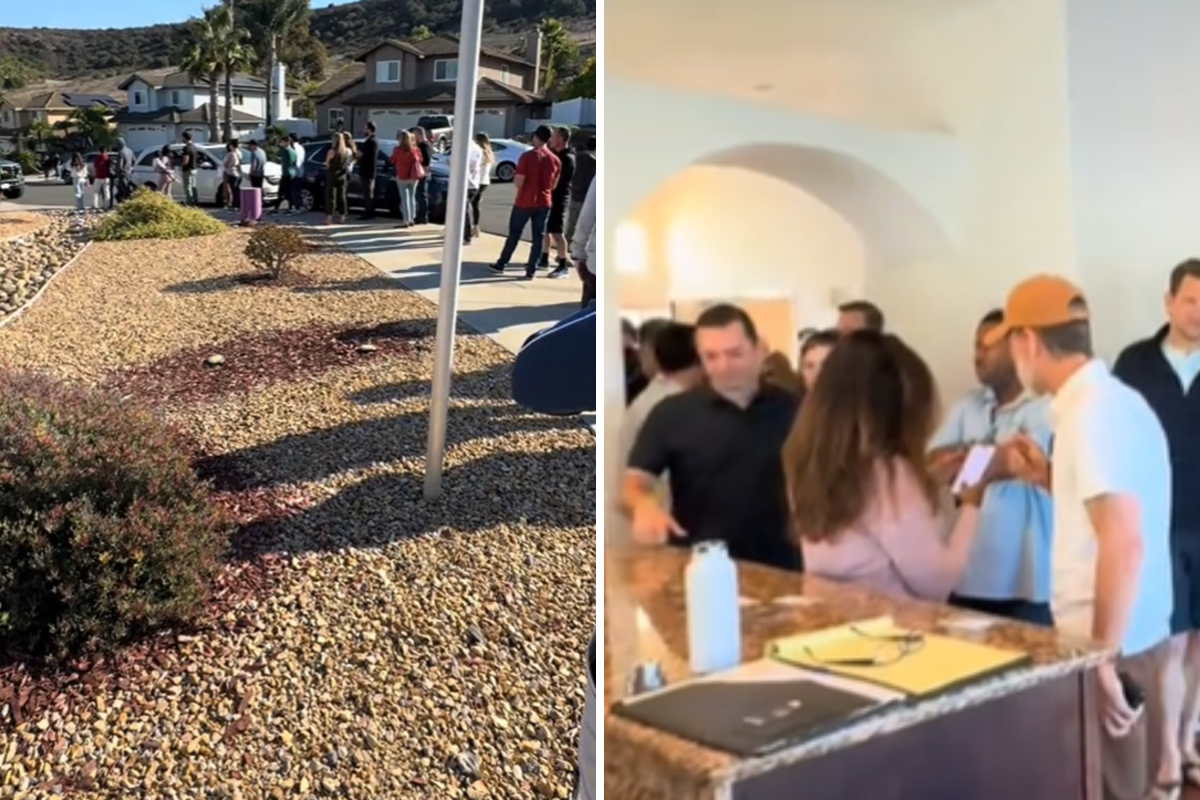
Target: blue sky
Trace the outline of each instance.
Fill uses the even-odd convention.
[[[86,2],[82,0],[71,0],[69,13],[64,13],[63,4],[0,0],[6,8],[0,18],[0,27],[28,28],[33,27],[62,28],[125,28],[183,21],[199,14],[204,7],[214,5],[217,0],[174,0],[167,2],[160,0],[118,0],[114,2]],[[309,0],[313,8],[323,8],[329,5],[340,5],[354,0]]]

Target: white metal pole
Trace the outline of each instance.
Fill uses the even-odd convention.
[[[468,182],[467,161],[474,120],[484,8],[484,0],[464,0],[457,67],[456,97],[447,203],[442,269],[439,291],[435,365],[431,392],[424,489],[426,498],[436,498],[441,492],[451,379]]]

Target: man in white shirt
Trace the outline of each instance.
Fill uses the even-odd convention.
[[[595,300],[597,288],[596,281],[597,270],[596,259],[596,201],[597,181],[594,177],[589,187],[576,223],[574,235],[570,244],[570,255],[576,263],[578,272],[583,283],[581,305],[585,307]]]
[[[289,146],[295,154],[295,161],[299,174],[303,175],[304,164],[306,159],[306,151],[303,145],[299,142],[299,137],[293,133],[289,135]],[[293,210],[299,209],[303,211],[301,201],[304,185],[304,180],[293,180],[291,184],[291,196],[289,200],[289,208]]]
[[[464,228],[463,232],[464,244],[470,244],[472,235],[476,228],[476,222],[473,218],[473,199],[479,191],[482,179],[483,159],[483,150],[472,138],[468,138],[467,169],[468,178]]]
[[[1118,652],[1117,658],[1098,668],[1099,703],[1104,729],[1102,763],[1106,799],[1178,798],[1182,768],[1177,729],[1181,709],[1167,707],[1180,702],[1181,666],[1172,660],[1169,644],[1173,597],[1170,541],[1171,465],[1166,436],[1156,415],[1141,395],[1113,376],[1092,351],[1088,308],[1082,291],[1062,278],[1042,274],[1017,285],[1008,296],[1001,325],[989,332],[989,344],[1007,339],[1021,384],[1034,393],[1050,395],[1054,431],[1049,460],[1032,441],[1020,439],[1008,452],[1020,475],[1051,490],[1053,501],[1053,609],[1058,629],[1098,641]],[[1144,693],[1146,718],[1127,699],[1122,676]],[[1148,754],[1146,740],[1157,744],[1160,752]]]

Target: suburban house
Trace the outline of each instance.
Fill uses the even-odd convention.
[[[72,113],[78,109],[100,106],[114,112],[120,105],[119,101],[107,95],[76,92],[65,90],[54,90],[33,95],[19,105],[14,101],[0,98],[0,146],[14,147],[34,119],[41,119],[51,126],[69,119]]]
[[[219,123],[224,119],[224,84],[218,88],[218,108],[209,109],[210,89],[207,82],[194,80],[185,72],[173,72],[159,78],[151,74],[134,73],[117,87],[126,92],[126,105],[119,109],[114,117],[119,133],[135,151],[177,141],[185,130],[190,132],[197,143],[208,142],[210,115],[215,115]],[[264,126],[268,101],[268,87],[264,81],[245,75],[235,75],[232,79],[232,118],[235,136],[243,136]]]
[[[394,138],[398,130],[412,127],[421,116],[454,113],[459,42],[456,36],[442,35],[416,42],[386,40],[356,57],[362,71],[342,69],[317,91],[318,134],[325,135],[341,127],[359,134],[368,120],[375,122],[381,137]],[[527,120],[549,118],[550,103],[540,92],[539,69],[541,38],[533,35],[525,57],[486,47],[481,48],[474,132],[482,131],[493,137],[509,137],[525,131]]]

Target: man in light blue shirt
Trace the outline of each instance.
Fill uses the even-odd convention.
[[[978,533],[960,585],[950,601],[953,605],[1035,624],[1052,626],[1051,595],[1051,541],[1053,526],[1051,497],[1042,489],[1005,474],[1005,456],[999,449],[991,469],[1000,479],[988,488],[981,507]],[[933,468],[950,482],[971,445],[985,443],[1000,445],[1023,433],[1048,452],[1051,436],[1048,401],[1024,394],[1005,341],[989,347],[984,344],[985,335],[1002,322],[1003,312],[995,309],[980,320],[975,337],[975,371],[981,385],[955,405],[930,444]]]

